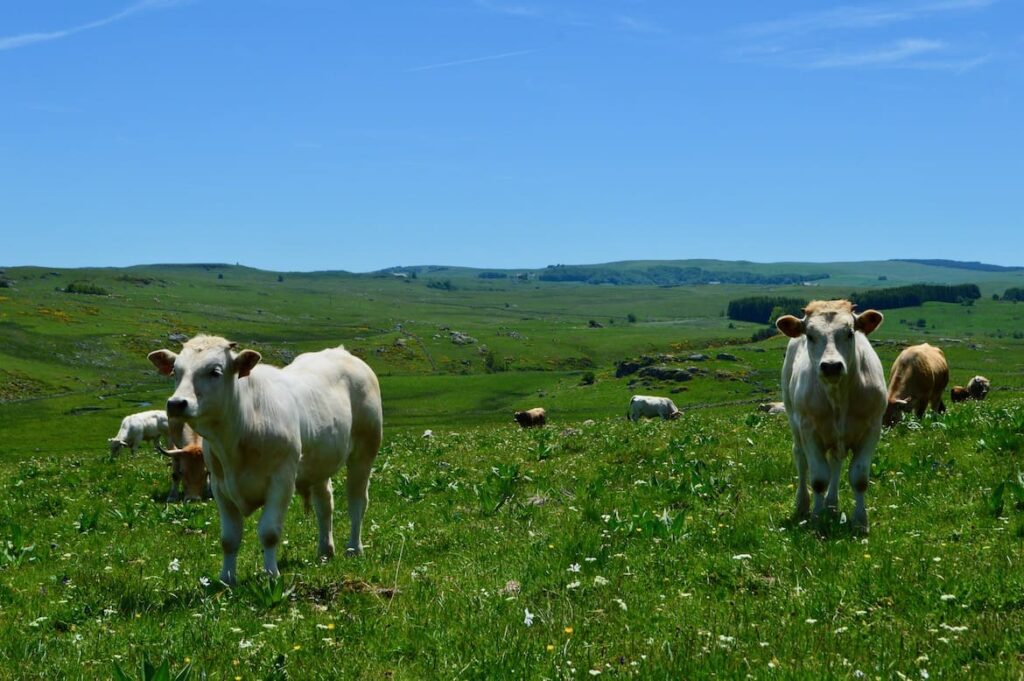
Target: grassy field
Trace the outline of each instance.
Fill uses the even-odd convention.
[[[106,270],[6,269],[12,287],[0,289],[0,636],[0,678],[106,678],[119,668],[139,679],[144,661],[215,678],[589,678],[596,675],[647,678],[747,677],[1016,678],[1024,674],[1024,488],[1020,480],[1024,435],[1024,307],[990,299],[1021,280],[1019,273],[952,270],[909,263],[814,265],[831,273],[818,287],[622,287],[480,279],[473,270],[420,271],[416,279],[327,273],[270,273],[238,267],[169,266]],[[280,583],[262,579],[254,519],[247,521],[237,588],[228,591],[215,582],[219,564],[218,521],[213,503],[165,505],[167,466],[147,449],[109,462],[105,446],[123,415],[165,400],[171,389],[144,359],[150,349],[179,346],[168,335],[202,331],[228,335],[281,365],[299,352],[342,342],[365,358],[382,377],[386,421],[385,444],[374,473],[361,559],[315,562],[315,524],[297,502],[287,518]],[[748,342],[757,326],[724,319],[728,299],[765,292],[818,297],[848,294],[852,286],[892,285],[911,281],[979,283],[985,295],[972,306],[930,303],[920,308],[886,311],[886,323],[872,338],[886,368],[905,344],[926,340],[945,348],[955,384],[982,372],[994,382],[989,401],[955,406],[943,417],[906,422],[884,433],[868,494],[872,534],[855,538],[841,517],[816,528],[790,523],[794,476],[787,423],[754,411],[753,404],[776,397],[783,339]],[[615,362],[645,354],[675,356],[659,363],[700,369],[692,380],[680,383],[615,377]],[[669,394],[686,413],[676,422],[628,424],[621,417],[632,392]],[[513,408],[546,406],[554,424],[543,431],[520,431],[510,422]],[[102,287],[107,296],[63,293],[72,281]],[[848,514],[853,502],[844,480],[839,503]],[[475,343],[453,344],[453,330],[474,337]],[[443,273],[455,289],[427,286]]]

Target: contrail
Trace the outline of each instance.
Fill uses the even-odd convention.
[[[479,57],[465,59],[446,62],[422,66],[408,69],[407,73],[431,70],[475,63],[502,59],[534,53],[540,51],[536,49],[529,49]]]

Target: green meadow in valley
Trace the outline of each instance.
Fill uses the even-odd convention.
[[[995,298],[1024,283],[1024,273],[897,262],[765,265],[691,261],[681,264],[717,273],[830,275],[798,284],[709,283],[678,285],[628,283],[652,263],[602,265],[618,282],[544,281],[537,270],[493,272],[455,268],[402,268],[374,274],[269,272],[223,265],[74,270],[7,268],[0,277],[0,678],[339,678],[741,678],[1016,678],[1024,674],[1024,322],[1024,306]],[[342,343],[370,363],[382,380],[386,437],[372,479],[362,558],[316,562],[316,524],[296,500],[287,515],[279,581],[264,578],[254,519],[246,521],[236,589],[219,585],[218,517],[213,503],[167,504],[168,467],[149,445],[110,461],[106,444],[125,414],[161,406],[172,388],[147,362],[146,353],[202,331],[228,337],[282,365],[301,352]],[[767,325],[728,320],[727,302],[753,294],[819,299],[914,282],[978,284],[981,299],[887,310],[885,323],[871,338],[887,369],[904,345],[926,341],[945,349],[954,386],[983,373],[994,385],[987,401],[950,405],[947,414],[907,420],[882,434],[867,495],[872,534],[855,537],[842,515],[815,526],[791,522],[795,477],[787,418],[756,411],[757,403],[776,399],[785,338],[750,339]],[[623,416],[632,393],[669,395],[684,412],[677,421],[628,423]],[[657,367],[688,369],[685,380],[663,380],[616,368],[645,356]],[[511,411],[536,406],[548,410],[547,429],[519,430]],[[853,499],[844,475],[839,504],[849,514]],[[335,527],[346,526],[342,490]]]

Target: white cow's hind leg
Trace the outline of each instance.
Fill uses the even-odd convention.
[[[239,510],[228,500],[218,493],[218,486],[213,484],[214,497],[219,510],[221,529],[221,544],[223,555],[223,563],[219,578],[221,582],[231,585],[235,584],[237,576],[237,555],[241,541],[243,525],[243,518]]]
[[[853,529],[858,532],[867,533],[869,528],[865,500],[865,493],[868,487],[871,461],[880,436],[880,428],[875,428],[859,446],[854,449],[849,471],[849,480],[855,496],[855,506],[853,514]]]
[[[258,525],[258,534],[264,553],[264,568],[269,575],[275,577],[279,575],[276,557],[276,550],[282,534],[284,516],[290,501],[294,493],[294,480],[289,476],[284,481],[280,480],[272,481],[268,489],[264,507]]]
[[[361,533],[361,525],[368,503],[368,491],[372,462],[372,458],[358,457],[358,452],[353,452],[348,462],[347,471],[346,487],[351,531],[346,553],[350,555],[357,555],[362,552]]]
[[[333,489],[331,480],[327,478],[324,482],[315,484],[310,487],[310,498],[317,518],[319,538],[318,547],[318,556],[324,558],[333,558],[335,551],[332,526],[334,505],[333,498]]]

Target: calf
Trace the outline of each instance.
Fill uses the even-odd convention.
[[[870,309],[858,315],[849,300],[811,301],[805,309],[803,319],[786,314],[776,321],[778,329],[790,338],[782,370],[782,393],[793,436],[793,454],[798,476],[795,515],[799,518],[809,514],[810,500],[806,485],[809,470],[814,497],[813,513],[816,518],[827,507],[835,512],[838,508],[838,489],[843,457],[852,452],[848,478],[856,496],[852,522],[855,531],[868,531],[868,520],[864,497],[869,483],[870,463],[880,435],[887,394],[881,362],[867,338],[883,321],[882,313]]]
[[[633,395],[630,401],[627,413],[627,418],[632,421],[636,421],[643,417],[653,418],[659,417],[665,420],[680,418],[681,412],[676,406],[671,399],[663,397],[638,395]]]
[[[955,403],[966,401],[971,398],[969,391],[962,386],[954,386],[950,392],[951,401]]]
[[[514,419],[522,428],[541,427],[546,425],[546,412],[544,408],[538,407],[522,411],[518,411],[514,412]]]
[[[122,421],[116,437],[108,439],[111,458],[115,457],[122,448],[129,448],[134,455],[139,445],[144,441],[158,442],[160,435],[168,436],[168,421],[166,413],[161,410],[150,410],[125,416]]]
[[[236,345],[220,337],[198,336],[186,342],[179,355],[165,349],[151,352],[149,358],[162,374],[175,376],[175,391],[166,404],[169,418],[185,421],[204,438],[204,452],[210,471],[212,492],[220,514],[223,561],[219,579],[230,585],[236,581],[237,557],[245,517],[262,507],[258,530],[267,574],[279,575],[276,553],[288,504],[296,490],[317,515],[320,557],[334,556],[332,477],[343,464],[347,467],[347,495],[351,529],[347,552],[361,553],[361,524],[368,502],[369,476],[382,439],[382,410],[378,379],[368,365],[341,347],[300,354],[284,370],[259,363],[262,355],[252,350],[238,350]]]
[[[926,343],[908,347],[902,351],[892,365],[887,400],[887,406],[883,419],[883,425],[890,427],[896,424],[905,412],[913,409],[917,417],[921,418],[929,404],[936,413],[942,413],[946,410],[942,397],[949,379],[949,367],[942,350]]]

